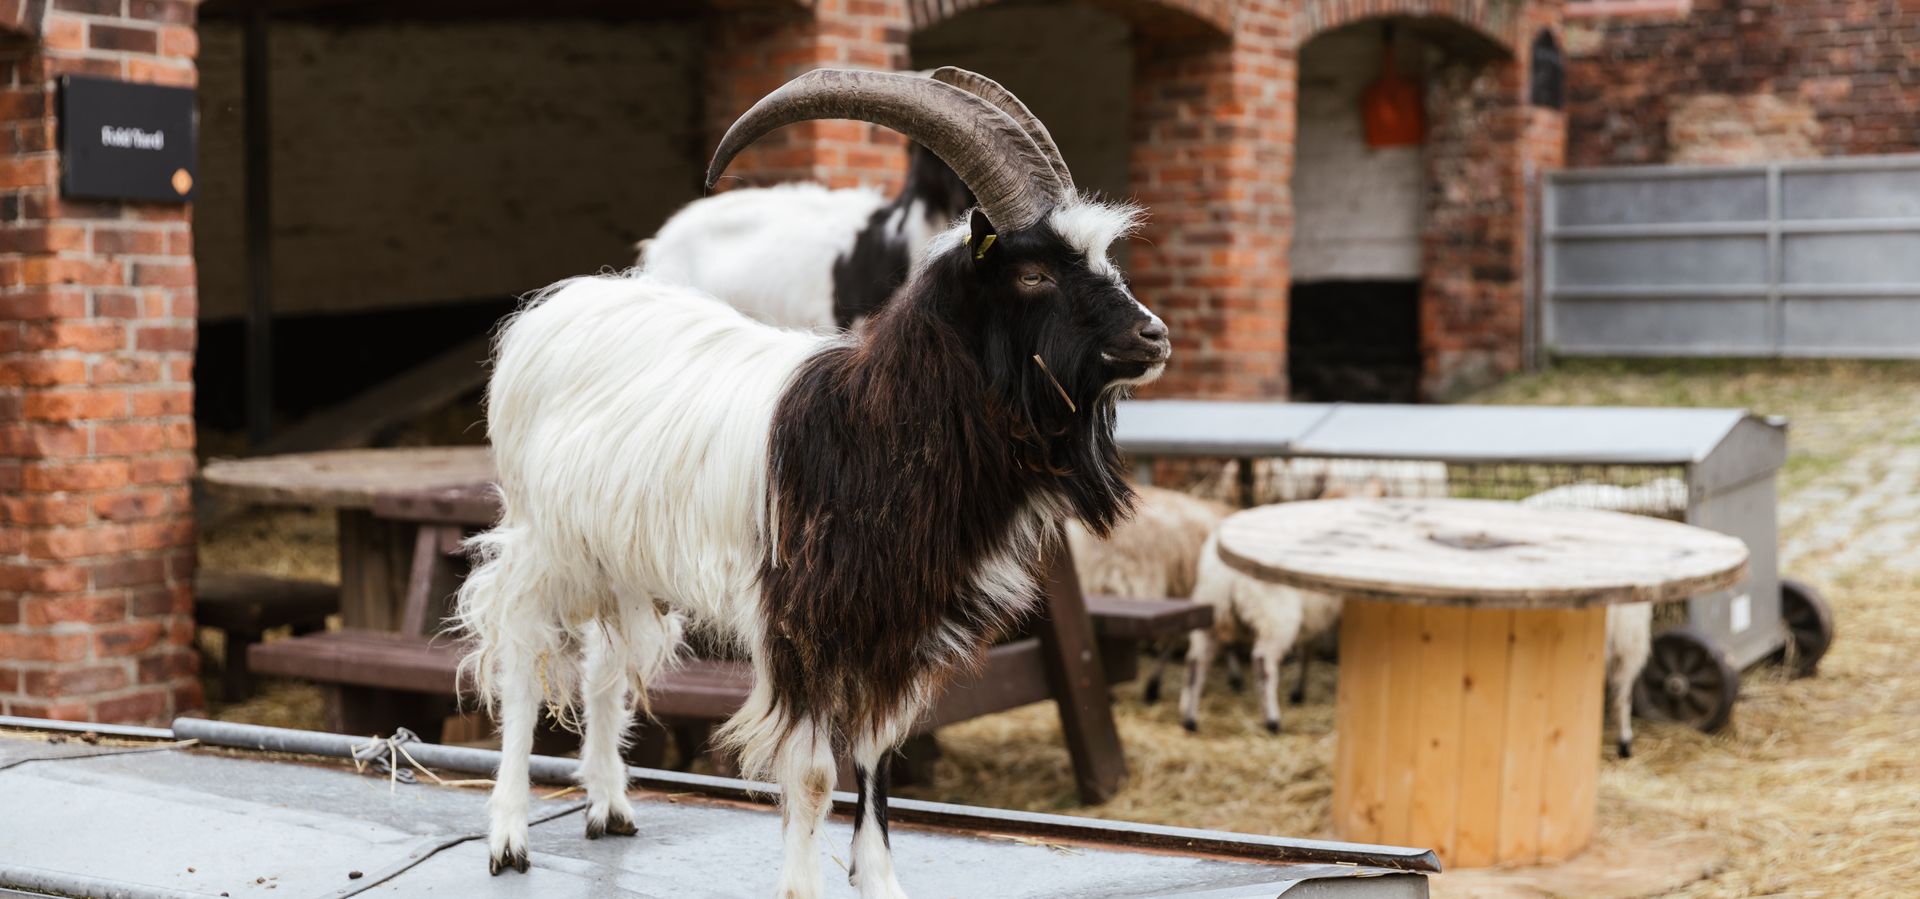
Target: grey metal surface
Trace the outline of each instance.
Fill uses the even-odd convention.
[[[1284,453],[1298,439],[1336,409],[1335,405],[1255,402],[1175,400],[1144,400],[1119,403],[1116,422],[1116,440],[1131,454],[1156,455],[1264,456]]]
[[[397,787],[334,763],[303,762],[252,750],[200,749],[37,761],[0,771],[0,794],[11,813],[0,816],[0,889],[77,896],[179,897],[512,896],[706,897],[763,896],[772,892],[780,854],[778,813],[766,806],[670,786],[739,785],[736,781],[636,771],[657,790],[635,797],[639,838],[585,841],[581,802],[534,799],[530,874],[495,877],[486,875],[484,791],[422,784]],[[919,896],[1053,897],[1354,895],[1425,896],[1424,876],[1340,861],[1342,844],[1298,843],[1302,847],[1328,847],[1328,859],[1314,863],[1262,863],[1206,851],[1218,844],[1288,842],[1195,830],[1189,847],[1157,845],[1151,851],[1097,838],[1036,839],[1022,834],[1033,822],[997,817],[991,810],[965,810],[980,827],[895,823],[893,842],[903,884]],[[824,838],[829,896],[853,896],[836,862],[844,859],[852,828],[836,818]],[[204,735],[274,744],[280,737],[232,728],[199,730]],[[1397,850],[1431,868],[1431,853]],[[1126,825],[1090,821],[1126,835]],[[416,758],[436,747],[411,743]],[[1347,859],[1371,859],[1369,852],[1350,852]]]
[[[1920,155],[1817,160],[1738,167],[1643,167],[1562,172],[1550,175],[1544,194],[1543,318],[1546,342],[1554,352],[1577,355],[1920,357]]]

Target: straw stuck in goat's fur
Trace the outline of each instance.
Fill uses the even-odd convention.
[[[1040,355],[1036,354],[1031,357],[1046,375],[1067,404],[1071,412],[1077,413],[1077,407],[1067,392],[1050,370]]]

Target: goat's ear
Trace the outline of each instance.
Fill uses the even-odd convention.
[[[967,241],[967,245],[976,261],[985,259],[997,241],[997,233],[991,223],[978,207],[971,212],[970,225],[970,234]]]

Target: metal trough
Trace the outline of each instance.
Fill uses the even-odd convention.
[[[540,787],[532,804],[533,869],[525,876],[486,875],[484,790],[432,783],[393,784],[381,773],[358,774],[346,760],[358,749],[396,751],[361,738],[189,719],[177,720],[170,731],[0,718],[0,794],[9,813],[0,816],[0,894],[177,899],[184,897],[510,896],[515,897],[757,897],[772,894],[779,856],[778,815],[767,803],[775,788],[728,779],[633,768],[639,838],[584,840],[581,797]],[[1424,897],[1437,861],[1425,850],[1298,840],[893,800],[893,842],[902,882],[914,895],[949,897],[1185,897],[1213,899],[1312,896]],[[497,752],[414,742],[405,751],[444,779],[492,774]],[[821,850],[845,857],[853,795],[835,794],[837,815]],[[577,760],[535,757],[533,779],[549,784],[571,783]],[[852,897],[840,868],[828,864],[828,896]],[[83,727],[106,739],[85,743],[74,733]]]

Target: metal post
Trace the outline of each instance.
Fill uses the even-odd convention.
[[[245,353],[247,430],[250,446],[259,447],[270,437],[273,411],[271,218],[270,123],[268,20],[265,10],[257,7],[248,13],[244,45],[244,95],[245,121],[244,152],[248,304]]]

